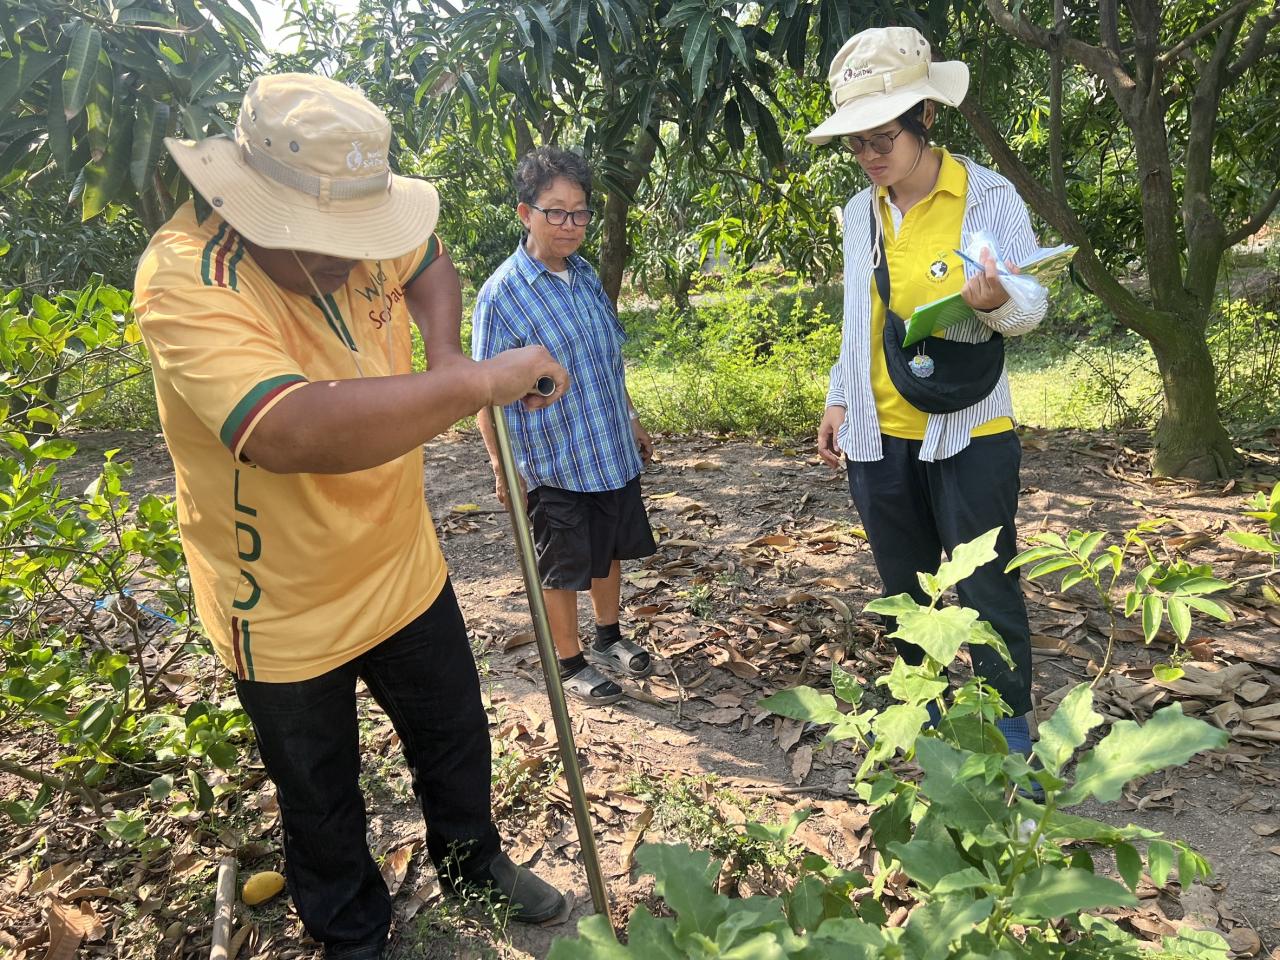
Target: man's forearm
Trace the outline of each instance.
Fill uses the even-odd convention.
[[[446,430],[487,403],[487,385],[473,363],[420,373],[364,379],[312,382],[286,396],[260,422],[243,449],[247,458],[272,473],[344,473],[366,469],[394,460]]]

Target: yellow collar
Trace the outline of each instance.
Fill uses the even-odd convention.
[[[958,197],[964,197],[967,187],[967,174],[963,165],[944,148],[937,148],[941,161],[938,177],[932,190],[920,202],[925,202],[940,192],[946,192]],[[882,186],[877,188],[877,195],[884,200],[889,200],[889,191],[887,187]]]

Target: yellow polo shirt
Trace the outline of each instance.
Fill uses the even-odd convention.
[[[306,680],[336,668],[384,640],[423,612],[442,589],[448,574],[425,499],[421,448],[373,469],[338,475],[268,473],[245,461],[241,452],[256,426],[277,402],[309,382],[411,372],[410,320],[403,288],[438,256],[441,246],[434,236],[414,252],[395,260],[358,264],[345,287],[321,300],[281,289],[260,270],[233,229],[215,214],[198,224],[190,202],[155,234],[138,264],[134,308],[152,363],[161,424],[175,467],[179,524],[199,617],[222,661],[242,679],[275,682]]]
[[[918,306],[960,291],[966,281],[961,261],[954,251],[961,245],[961,232],[967,197],[967,174],[963,165],[943,149],[938,179],[932,191],[904,214],[900,225],[895,228],[888,188],[878,188],[877,195],[884,232],[886,260],[890,272],[892,308],[904,320]],[[882,344],[886,312],[872,277],[871,288],[871,382],[881,433],[894,437],[918,440],[924,439],[928,415],[911,405],[897,390],[888,374]],[[973,428],[971,436],[985,436],[1014,428],[1011,419],[1002,415]]]

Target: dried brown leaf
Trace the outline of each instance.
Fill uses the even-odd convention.
[[[52,865],[39,873],[31,884],[30,891],[33,894],[55,886],[76,871],[81,865],[81,861],[68,859]]]
[[[637,817],[625,836],[620,856],[622,873],[627,873],[632,869],[634,853],[654,815],[653,809],[646,806]]]
[[[413,839],[394,848],[388,852],[383,862],[381,874],[391,896],[394,897],[407,874],[410,863],[415,852],[421,844],[421,840]]]
[[[787,753],[798,743],[803,731],[804,724],[800,720],[789,718],[783,718],[777,737],[778,743],[783,753]]]
[[[54,899],[49,906],[47,919],[48,925],[48,947],[43,960],[73,960],[85,936],[91,921],[78,911]]]
[[[1238,956],[1252,957],[1258,954],[1262,948],[1262,944],[1257,933],[1247,926],[1239,926],[1229,932],[1226,938],[1231,950]]]
[[[740,719],[744,714],[743,708],[739,706],[734,706],[715,709],[699,714],[698,719],[704,722],[721,726],[733,723]]]
[[[525,631],[513,635],[506,638],[503,643],[503,651],[509,651],[534,642],[536,638],[532,631]]]
[[[809,774],[812,768],[813,758],[813,747],[807,744],[797,748],[792,756],[791,769],[792,779],[797,785],[802,784]]]

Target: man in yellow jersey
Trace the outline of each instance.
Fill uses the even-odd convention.
[[[289,889],[305,927],[333,960],[381,957],[392,917],[388,892],[366,845],[355,693],[357,677],[393,720],[428,824],[427,848],[446,888],[480,885],[510,899],[515,919],[541,923],[562,914],[561,894],[502,854],[490,813],[490,743],[475,664],[424,496],[422,443],[484,407],[522,400],[532,408],[555,402],[567,387],[567,374],[541,346],[512,350],[476,364],[460,349],[461,284],[434,231],[439,201],[432,185],[392,174],[387,162],[391,126],[361,93],[325,78],[287,73],[257,78],[246,93],[233,137],[165,143],[208,208],[185,205],[155,234],[137,269],[135,309],[153,363],[160,418],[176,470],[179,521],[199,615],[253,723],[261,755],[279,795]],[[423,334],[431,370],[412,373],[410,319]],[[530,395],[544,375],[557,383],[551,398]]]

